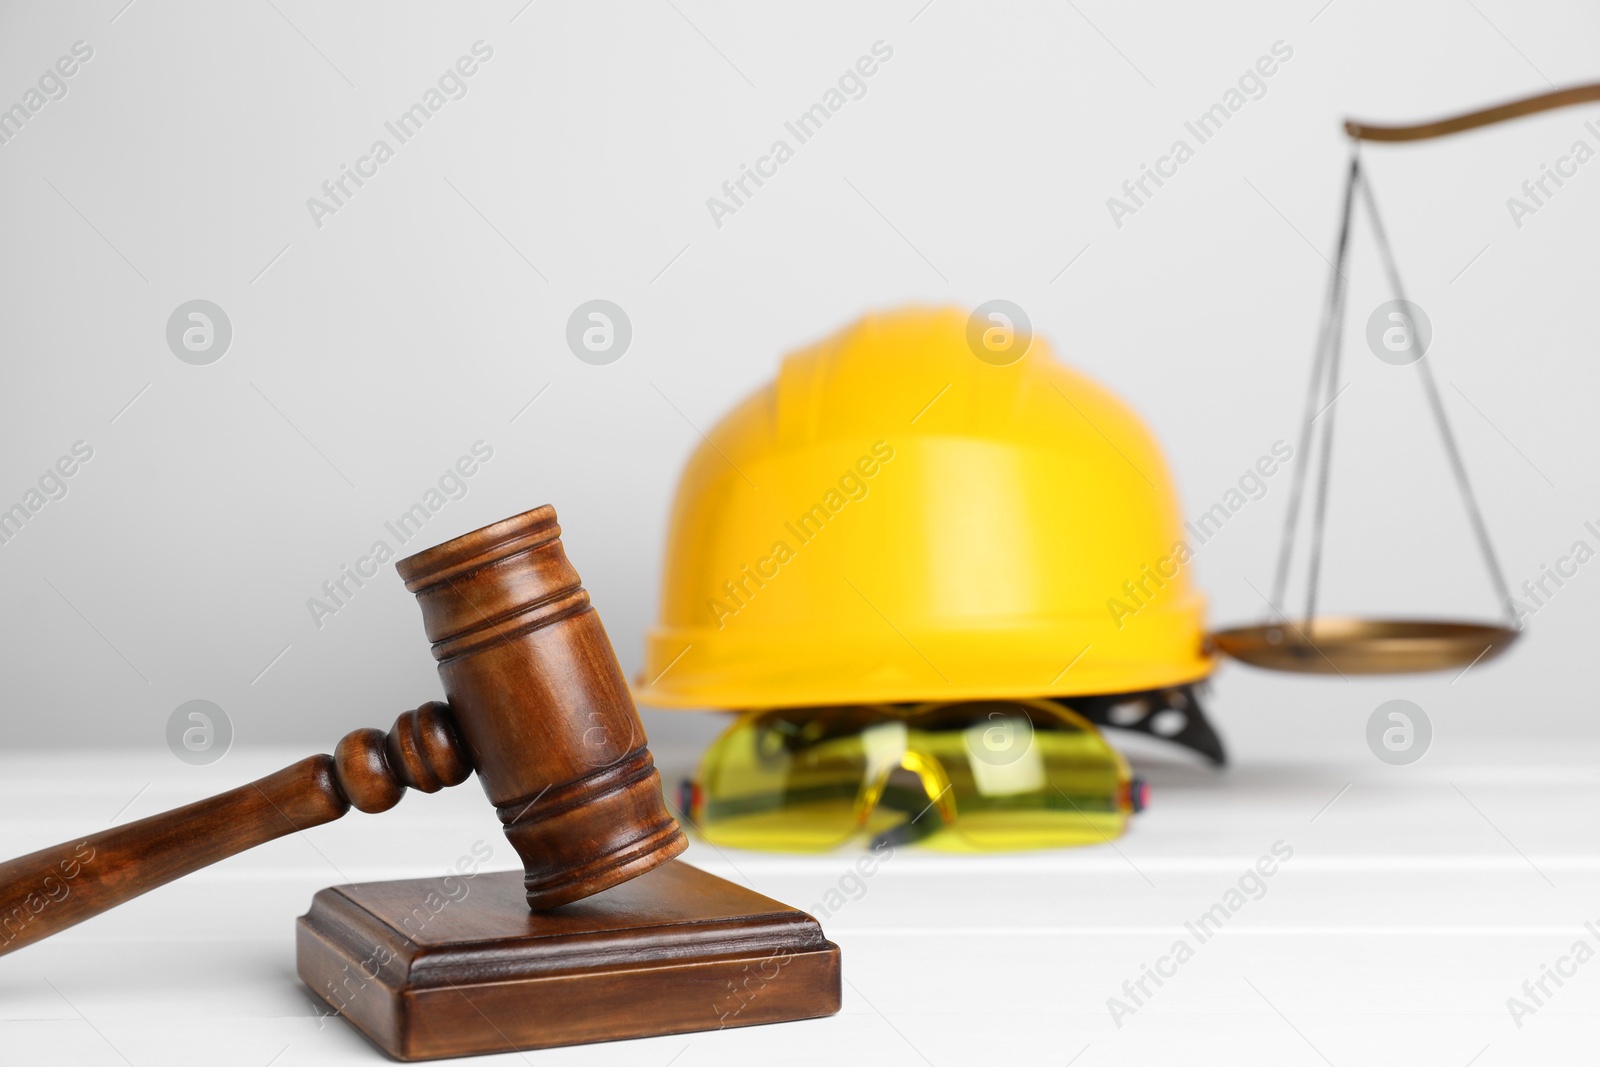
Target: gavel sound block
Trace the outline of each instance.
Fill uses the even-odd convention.
[[[475,770],[524,866],[522,872],[338,886],[319,892],[297,927],[298,973],[313,991],[393,1057],[412,1060],[703,1030],[833,1014],[840,1005],[839,953],[812,917],[674,860],[688,843],[665,807],[644,731],[601,623],[565,554],[553,509],[543,506],[397,562],[397,569],[419,601],[448,700],[402,714],[391,731],[357,730],[341,740],[333,756],[321,755],[214,798],[0,864],[0,955],[249,847],[338,818],[352,807],[379,813],[397,804],[407,786],[429,792],[462,782]]]

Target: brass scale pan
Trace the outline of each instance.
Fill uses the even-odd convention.
[[[1260,668],[1301,673],[1380,674],[1421,672],[1465,667],[1497,657],[1513,644],[1521,633],[1518,627],[1496,623],[1415,619],[1389,619],[1316,616],[1308,611],[1306,619],[1231,628],[1209,635],[1212,648],[1240,661]],[[1440,120],[1408,126],[1379,126],[1347,120],[1344,131],[1355,141],[1404,142],[1434,138],[1556,108],[1600,101],[1600,82],[1551,92]],[[1510,600],[1480,524],[1480,540],[1507,605]],[[1471,510],[1476,512],[1463,471],[1457,470]],[[1440,425],[1448,440],[1448,428]],[[1336,301],[1335,312],[1343,309]]]
[[[1498,624],[1433,620],[1371,619],[1323,616],[1306,623],[1273,623],[1228,629],[1211,635],[1212,646],[1234,659],[1260,668],[1292,672],[1353,675],[1411,673],[1451,669],[1487,661],[1504,652],[1519,636],[1520,631]]]

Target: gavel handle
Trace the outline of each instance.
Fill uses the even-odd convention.
[[[315,755],[246,785],[193,804],[0,863],[0,956],[92,917],[166,883],[265,842],[339,818],[353,806],[367,812],[385,811],[397,803],[408,786],[428,793],[464,781],[472,770],[445,703],[430,703],[401,715],[388,735],[376,729],[356,730],[341,740],[333,756]]]

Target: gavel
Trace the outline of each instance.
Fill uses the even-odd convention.
[[[388,732],[359,728],[341,739],[332,755],[316,755],[218,796],[0,864],[0,955],[65,929],[168,882],[257,845],[337,819],[353,807],[372,814],[393,808],[408,787],[430,793],[462,782],[475,771],[523,865],[527,903],[535,912],[553,909],[627,881],[668,861],[686,849],[687,840],[666,808],[644,731],[604,628],[564,550],[554,509],[544,505],[396,562],[397,571],[418,600],[447,698],[403,713]]]

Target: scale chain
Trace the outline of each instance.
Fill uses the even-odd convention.
[[[1416,362],[1429,404],[1483,559],[1513,629],[1521,629],[1512,596],[1491,541],[1459,448],[1451,427],[1425,351]],[[1368,181],[1362,180],[1363,197],[1395,299],[1407,303],[1394,256]]]
[[[1332,407],[1338,396],[1338,379],[1348,284],[1345,273],[1357,186],[1361,192],[1395,300],[1406,300],[1393,252],[1368,180],[1360,166],[1358,140],[1352,155],[1345,190],[1335,258],[1332,263],[1322,325],[1319,331],[1300,438],[1301,463],[1293,480],[1269,608],[1286,619],[1285,600],[1299,518],[1312,465],[1313,425],[1318,418],[1326,418],[1315,458],[1317,485],[1311,524],[1304,626],[1310,631],[1317,607],[1330,483],[1335,418]],[[1425,352],[1417,363],[1427,400],[1484,563],[1513,628],[1520,628],[1513,599],[1491,540]]]
[[[1335,298],[1324,392],[1327,401],[1318,414],[1324,417],[1317,491],[1312,522],[1305,617],[1305,629],[1309,632],[1312,628],[1320,582],[1320,576],[1329,493],[1336,416],[1334,405],[1338,395],[1338,381],[1342,350],[1348,279],[1344,269],[1348,261],[1348,239],[1353,210],[1354,187],[1363,185],[1365,180],[1359,165],[1359,155],[1352,157],[1351,174],[1345,216],[1341,230],[1341,239],[1333,266]]]
[[[1323,380],[1329,341],[1335,319],[1342,315],[1341,272],[1337,267],[1330,275],[1324,303],[1323,319],[1319,329],[1299,441],[1300,463],[1293,478],[1269,607],[1281,615],[1285,601],[1291,561],[1304,489],[1308,473],[1313,427]],[[1343,200],[1344,204],[1337,242],[1338,262],[1342,262],[1349,234],[1355,183],[1359,172],[1359,153],[1352,155]]]

